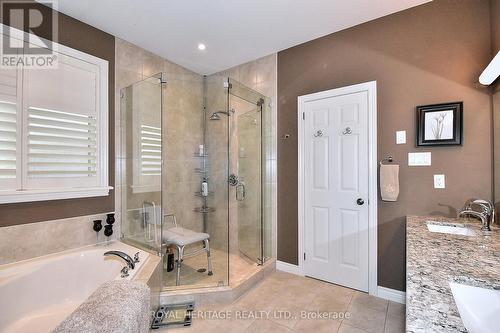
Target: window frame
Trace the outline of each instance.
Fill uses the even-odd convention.
[[[107,196],[113,187],[109,186],[109,115],[108,92],[109,84],[108,80],[109,68],[108,61],[72,48],[53,42],[54,52],[95,65],[98,69],[96,96],[98,109],[96,113],[98,120],[98,150],[97,161],[99,166],[98,173],[98,186],[86,187],[54,187],[43,189],[23,189],[27,165],[27,160],[24,152],[27,148],[28,139],[26,130],[25,119],[27,107],[24,103],[24,72],[26,68],[17,67],[18,77],[22,77],[21,81],[17,83],[18,99],[23,99],[22,104],[17,105],[18,114],[17,137],[22,139],[17,143],[17,171],[16,175],[17,189],[0,190],[0,204],[82,198]],[[0,24],[1,31],[9,31],[9,37],[44,48],[44,39],[11,27]]]

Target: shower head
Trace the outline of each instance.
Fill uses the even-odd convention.
[[[209,119],[212,120],[220,120],[221,118],[218,113],[219,112],[214,112],[210,117]]]

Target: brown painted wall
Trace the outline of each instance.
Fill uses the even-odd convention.
[[[491,14],[491,18],[492,46],[492,56],[496,55],[497,52],[500,51],[500,0],[491,0],[490,4],[491,8],[490,10]]]
[[[400,163],[400,198],[394,203],[379,201],[378,227],[378,284],[386,287],[401,290],[405,290],[405,215],[410,214],[426,215],[433,214],[454,216],[468,198],[475,197],[490,199],[492,190],[492,159],[491,106],[489,91],[476,83],[479,75],[490,59],[490,8],[488,0],[466,1],[439,0],[354,27],[283,51],[278,54],[278,138],[287,133],[291,134],[290,140],[278,140],[278,260],[297,265],[297,210],[290,207],[297,207],[297,96],[358,83],[376,80],[378,87],[378,159],[391,155]],[[415,147],[415,105],[464,101],[464,143],[463,147],[422,149]],[[432,167],[407,167],[407,153],[413,151],[432,151]],[[433,189],[433,175],[437,173],[446,175],[446,190]],[[408,144],[395,145],[395,130],[406,130]]]
[[[115,53],[115,40],[113,36],[63,14],[59,14],[58,24],[59,28],[59,43],[104,59],[109,62],[109,181],[110,186],[114,186],[114,147],[114,133],[115,129],[114,118],[114,75]],[[110,191],[110,195],[104,197],[25,203],[0,205],[0,227],[5,226],[87,215],[114,211],[114,191]],[[50,10],[43,6],[39,5],[40,10]],[[42,36],[51,40],[51,36]]]
[[[499,152],[494,154],[494,199],[497,210],[497,222],[500,218],[500,79],[497,79],[492,88],[492,105],[494,125],[494,152]],[[500,0],[491,0],[490,4],[491,20],[491,43],[492,45],[491,54],[492,59],[500,50]]]

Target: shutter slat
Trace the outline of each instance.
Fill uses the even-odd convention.
[[[96,160],[96,156],[94,155],[82,154],[75,154],[75,152],[71,153],[73,154],[68,154],[56,152],[50,152],[46,153],[30,153],[30,157],[34,158],[38,158],[53,159],[58,160],[62,158],[69,159],[73,158],[74,159],[82,159],[91,160],[89,159]]]
[[[53,120],[41,119],[34,119],[30,117],[29,120],[29,126],[35,126],[39,128],[61,129],[62,130],[78,132],[85,132],[89,131],[91,132],[95,132],[96,128],[94,125],[74,124],[62,122],[58,122]]]
[[[45,178],[49,177],[51,178],[55,177],[62,178],[76,177],[77,176],[84,177],[95,176],[97,172],[95,170],[83,171],[66,171],[62,173],[60,170],[55,170],[51,171],[29,171],[29,173],[30,177],[34,177]]]
[[[80,166],[87,167],[95,167],[97,163],[73,162],[45,162],[38,161],[34,162],[29,162],[30,167],[31,165],[39,167],[46,167],[59,166],[76,167],[82,167]]]
[[[34,143],[30,143],[29,146],[30,149],[47,150],[54,151],[67,152],[71,153],[71,150],[73,150],[81,152],[86,152],[93,153],[97,150],[96,149],[95,147],[82,147],[67,145],[50,145]]]
[[[65,146],[84,147],[95,147],[96,143],[95,139],[90,138],[84,139],[68,138],[64,137],[52,136],[44,135],[46,136],[36,135],[29,135],[30,142],[34,144],[49,144],[58,146],[59,145]]]
[[[89,138],[88,133],[90,132],[86,131],[69,131],[58,129],[43,128],[39,128],[35,127],[29,127],[29,134],[32,135],[49,136],[54,137],[74,139],[83,139],[85,140]]]
[[[51,110],[35,108],[30,108],[29,116],[35,119],[42,119],[51,120],[59,122],[65,122],[85,125],[89,124],[94,125],[97,123],[95,118],[80,114],[63,112]]]
[[[143,155],[142,158],[142,160],[146,161],[150,160],[152,161],[161,160],[161,156],[155,156]]]

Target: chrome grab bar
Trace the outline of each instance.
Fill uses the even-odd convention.
[[[163,214],[163,218],[168,217],[172,217],[174,222],[174,226],[177,227],[178,227],[177,221],[176,219],[176,215],[174,213],[170,213],[168,214]]]
[[[239,182],[237,186],[236,187],[236,200],[239,201],[244,201],[246,197],[246,188],[244,182]],[[241,193],[241,194],[239,197],[239,193]]]
[[[143,226],[146,230],[144,235],[147,242],[154,242],[157,244],[161,244],[161,237],[159,228],[159,224],[157,220],[157,212],[156,205],[154,201],[148,202],[150,201],[144,201],[142,211],[143,209]],[[148,215],[146,210],[149,206],[152,211],[152,217]],[[152,219],[152,223],[149,223],[150,219]]]

